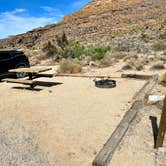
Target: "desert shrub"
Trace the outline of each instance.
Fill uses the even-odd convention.
[[[143,70],[144,66],[144,65],[141,60],[135,60],[135,58],[133,58],[128,61],[126,63],[122,68],[122,70],[132,70],[130,69],[141,71],[139,70]]]
[[[32,47],[32,50],[36,50],[37,48],[34,44]]]
[[[39,53],[39,51],[35,50],[31,50],[28,52],[26,52],[26,55],[29,57],[37,56]]]
[[[123,57],[123,61],[126,62],[133,61],[137,61],[139,59],[138,55],[132,52],[127,54],[125,54],[127,55]]]
[[[141,38],[144,42],[148,42],[148,41],[153,39],[152,36],[148,35],[150,34],[143,33],[141,34]]]
[[[123,59],[128,55],[124,52],[114,52],[110,54],[113,55],[111,56],[118,60]]]
[[[161,31],[159,38],[162,39],[166,39],[166,31],[162,32]]]
[[[58,73],[77,73],[81,72],[82,68],[81,64],[77,61],[75,60],[70,59],[66,59],[61,61],[59,66]]]
[[[3,49],[3,45],[1,43],[0,45],[0,49]]]
[[[113,58],[109,55],[106,55],[103,57],[104,58],[100,60],[99,65],[101,67],[107,67],[111,66],[113,62]]]
[[[63,32],[61,36],[56,35],[56,41],[58,46],[59,46],[63,51],[68,43],[68,40],[66,34]]]
[[[166,82],[166,72],[162,74],[160,78],[161,83],[162,82]]]
[[[25,46],[29,49],[33,49],[31,48],[35,45],[32,43],[26,43]]]
[[[73,39],[68,40],[64,32],[61,36],[55,36],[55,39],[50,42],[50,41],[45,44],[42,49],[42,50],[46,55],[46,57],[53,57],[57,55],[58,55],[62,58],[78,58],[82,55],[89,56],[93,58],[91,59],[98,60],[102,59],[105,55],[110,49],[110,47],[100,47],[102,46],[96,47],[92,47],[86,48],[83,46],[77,41]]]
[[[81,44],[77,41],[73,39],[68,40],[68,39],[65,33],[64,33],[60,36],[57,35],[56,38],[56,42],[59,48],[58,52],[62,57],[66,58],[70,57],[71,58],[79,57],[80,55],[84,54],[84,47],[80,45]]]
[[[122,70],[129,70],[133,69],[132,65],[128,63],[126,64],[122,67]]]
[[[55,46],[49,41],[45,44],[44,45],[42,49],[43,52],[46,53],[46,57],[53,57],[56,53],[57,55],[57,50],[56,46]]]
[[[143,64],[142,63],[139,63],[135,64],[135,69],[139,71],[143,70],[144,68]]]
[[[102,67],[106,67],[111,66],[111,65],[116,63],[121,59],[122,59],[127,56],[127,54],[123,52],[107,52],[103,58],[98,62],[100,62],[99,66]]]
[[[117,37],[114,41],[114,45],[115,49],[114,47],[115,51],[121,52],[119,51],[126,52],[134,51],[141,52],[146,52],[147,50],[145,43],[138,35],[136,36],[131,36],[127,35],[122,37]]]
[[[149,69],[156,70],[154,69],[158,70],[161,70],[165,68],[164,65],[164,63],[162,62],[158,62],[154,64],[153,64],[151,68]]]
[[[81,46],[79,42],[74,40],[69,40],[67,45],[66,46],[66,50],[69,50],[73,52],[74,57],[78,57],[84,54],[85,50],[86,49],[82,46]]]
[[[152,49],[155,51],[159,51],[166,50],[166,40],[162,40],[160,41],[159,41],[155,43],[152,45]]]
[[[125,56],[123,59],[124,62],[129,61],[127,60],[131,59],[131,56]]]
[[[58,57],[65,58],[75,58],[81,56],[83,53],[84,55],[84,47],[80,45],[80,43],[78,41],[74,40],[68,40],[66,35],[65,34],[64,32],[63,34],[58,36],[57,34],[55,37],[56,38],[51,41],[53,42],[50,42],[50,41],[43,46],[42,51],[47,54],[47,57],[51,57],[58,55],[60,56]],[[53,43],[55,44],[52,44]]]
[[[85,50],[85,54],[92,57],[94,59],[98,59],[99,60],[103,58],[104,58],[105,54],[109,51],[110,51],[110,47],[91,47],[93,48],[89,48]]]
[[[166,55],[166,51],[165,52],[164,50],[163,55]]]

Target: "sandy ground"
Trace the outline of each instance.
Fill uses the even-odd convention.
[[[15,84],[0,83],[0,135],[0,165],[5,166],[13,165],[20,166],[24,165],[29,166],[33,165],[38,166],[47,166],[51,165],[62,166],[90,166],[95,156],[103,146],[121,120],[123,116],[130,106],[134,95],[143,85],[145,81],[117,79],[117,87],[113,89],[100,89],[95,87],[92,79],[84,78],[72,78],[56,77],[58,78],[46,79],[42,79],[40,80],[63,83],[50,87],[36,87],[41,89],[41,91],[31,91],[20,87],[26,87],[21,85]],[[116,163],[116,157],[113,165],[121,166]],[[111,73],[109,69],[104,69],[109,71]]]

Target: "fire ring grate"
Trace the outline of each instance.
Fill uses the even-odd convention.
[[[112,88],[116,87],[116,81],[111,79],[102,79],[100,80],[94,80],[95,84],[96,87],[101,88]]]

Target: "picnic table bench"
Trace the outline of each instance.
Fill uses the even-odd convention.
[[[34,67],[30,68],[21,68],[9,70],[9,73],[26,73],[28,75],[28,79],[15,79],[9,78],[1,80],[4,81],[8,83],[15,83],[27,85],[30,85],[31,88],[33,88],[37,85],[38,81],[34,80],[35,79],[41,77],[48,77],[50,78],[54,76],[54,74],[52,74],[42,73],[50,70],[52,70],[52,68],[48,67]]]

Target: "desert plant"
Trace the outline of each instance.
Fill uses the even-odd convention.
[[[147,50],[145,43],[137,34],[137,36],[133,35],[130,36],[128,35],[120,37],[119,37],[114,40],[114,50],[118,52],[122,51],[123,52],[137,51],[138,52],[146,52]]]
[[[25,44],[25,45],[28,49],[32,49],[32,48],[34,45],[34,43],[29,43],[31,42]]]
[[[133,66],[130,64],[129,63],[125,64],[122,68],[122,70],[129,70],[133,69]]]
[[[162,32],[161,32],[159,36],[160,39],[166,39],[166,31]]]
[[[141,33],[141,38],[144,42],[148,42],[148,41],[153,39],[151,36],[145,33]]]
[[[164,73],[160,76],[160,81],[162,82],[166,82],[166,72]]]
[[[104,58],[100,60],[99,65],[101,67],[107,67],[111,66],[114,60],[110,55],[107,55],[103,57]]]
[[[61,36],[56,35],[56,41],[58,46],[63,50],[64,50],[64,49],[68,43],[68,40],[66,35],[64,31]]]
[[[49,41],[45,44],[44,45],[42,49],[43,52],[46,53],[46,57],[52,57],[57,53],[57,49],[56,46],[55,46]]]
[[[107,52],[103,58],[98,62],[100,62],[99,66],[102,67],[106,67],[111,66],[111,65],[116,63],[120,60],[127,56],[127,54],[123,52],[114,52],[108,51],[110,52]]]
[[[105,54],[109,51],[110,51],[110,47],[91,47],[93,48],[89,48],[85,50],[85,54],[92,57],[94,59],[98,59],[99,60],[103,58],[104,58]]]
[[[166,50],[166,40],[161,40],[157,42],[152,45],[152,49],[155,51],[159,51]]]
[[[81,64],[76,60],[68,59],[64,59],[66,60],[62,60],[59,65],[58,72],[59,73],[77,73],[81,72],[82,68]]]
[[[128,60],[124,66],[123,65],[122,70],[131,70],[132,69],[141,71],[139,70],[142,70],[144,68],[144,64],[141,62],[142,61],[137,59],[137,61],[135,58],[131,58],[133,59]]]
[[[162,62],[158,62],[154,64],[153,64],[151,68],[149,69],[156,70],[154,69],[158,70],[161,70],[165,68],[164,65],[164,63]]]
[[[56,36],[56,37],[54,41],[56,41],[57,46],[56,46],[49,41],[43,46],[42,50],[46,55],[46,57],[53,57],[57,55],[57,53],[60,57],[67,58],[77,58],[81,56],[82,55],[90,56],[91,57],[95,60],[99,60],[103,58],[105,55],[110,49],[110,47],[93,47],[85,48],[77,41],[73,39],[68,40],[64,32],[61,36]]]
[[[73,53],[74,57],[78,57],[84,54],[85,50],[85,48],[77,41],[72,39],[68,41],[68,44],[67,44],[65,49],[68,50],[69,50]]]

